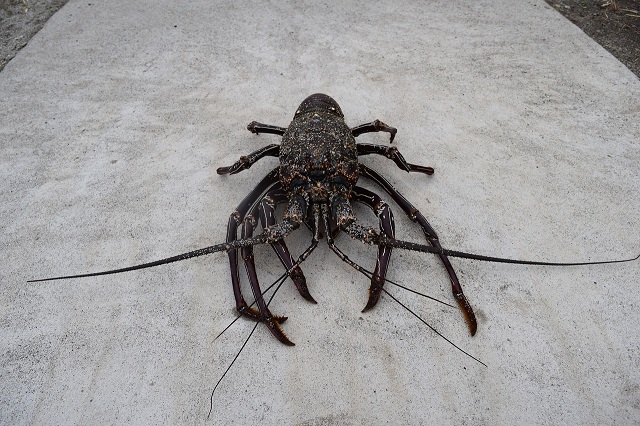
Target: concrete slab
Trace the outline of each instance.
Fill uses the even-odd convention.
[[[267,158],[239,176],[219,177],[216,168],[279,138],[248,133],[244,126],[253,120],[287,126],[299,101],[313,92],[326,92],[340,103],[351,126],[378,118],[398,128],[397,146],[409,161],[436,167],[435,176],[407,175],[383,157],[361,160],[382,173],[428,217],[446,247],[497,256],[570,261],[626,258],[639,254],[640,81],[619,62],[541,0],[344,2],[280,2],[136,1],[91,2],[71,0],[0,74],[0,205],[2,269],[0,273],[0,423],[5,424],[566,424],[632,424],[640,421],[640,319],[638,314],[640,262],[606,266],[555,268],[513,266],[462,260],[453,261],[480,322],[478,335],[470,337],[460,313],[395,288],[388,289],[451,340],[487,364],[486,368],[447,344],[387,296],[369,313],[361,314],[369,284],[322,245],[303,266],[318,306],[307,303],[287,284],[272,303],[273,312],[290,316],[284,328],[297,347],[283,347],[261,325],[216,392],[208,422],[209,395],[253,326],[241,320],[216,341],[215,336],[235,317],[226,256],[219,254],[123,275],[27,284],[27,279],[127,266],[222,242],[229,213],[277,161]],[[397,250],[389,278],[452,303],[448,280],[436,258]],[[268,247],[255,249],[262,282],[271,283],[283,270]],[[372,268],[375,250],[341,238],[339,245],[361,264]],[[420,242],[420,231],[395,208],[399,237]],[[309,243],[309,234],[302,230],[289,240],[298,253]],[[386,135],[362,135],[363,142],[387,144]],[[362,207],[357,212],[366,224],[375,221]]]

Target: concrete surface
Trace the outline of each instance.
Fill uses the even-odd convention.
[[[226,256],[219,254],[122,275],[26,284],[27,279],[127,266],[222,242],[228,216],[252,186],[278,162],[267,158],[242,174],[220,178],[214,169],[279,138],[272,135],[251,135],[244,127],[253,120],[286,126],[302,98],[321,90],[337,99],[352,126],[378,118],[399,129],[396,144],[409,161],[436,167],[435,176],[408,175],[383,158],[362,158],[364,162],[384,174],[427,216],[448,248],[501,256],[567,261],[626,258],[639,253],[640,81],[619,62],[541,0],[328,2],[72,1],[63,7],[0,74],[0,207],[2,268],[0,274],[0,424],[631,424],[640,422],[640,262],[605,266],[556,268],[515,266],[460,260],[453,261],[480,322],[477,336],[470,338],[461,314],[393,287],[389,290],[457,344],[489,365],[486,369],[439,338],[386,296],[372,312],[362,314],[369,281],[338,260],[323,244],[303,266],[318,305],[307,304],[288,283],[273,300],[272,311],[290,316],[284,328],[297,347],[283,347],[261,325],[216,392],[211,419],[207,420],[210,393],[254,324],[243,319],[216,341],[214,337],[235,317]],[[395,251],[390,279],[453,302],[445,272],[433,256]],[[262,281],[266,286],[282,271],[269,247],[255,249]],[[341,238],[338,244],[362,265],[373,267],[375,250]],[[395,208],[399,237],[420,242],[420,231]],[[311,238],[304,230],[289,239],[293,250],[302,250]],[[360,141],[387,144],[386,135],[369,134]],[[375,223],[364,207],[357,212],[365,223]]]

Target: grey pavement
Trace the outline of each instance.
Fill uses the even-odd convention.
[[[0,294],[0,424],[271,424],[275,425],[386,424],[636,424],[640,422],[640,263],[562,268],[505,265],[452,259],[480,323],[477,335],[471,338],[459,309],[440,305],[388,284],[389,290],[451,341],[487,364],[487,368],[457,350],[384,294],[376,309],[362,314],[370,283],[322,244],[302,266],[317,306],[304,301],[288,281],[271,304],[272,312],[290,317],[282,327],[297,346],[285,348],[261,324],[214,394],[212,416],[208,419],[210,393],[254,326],[244,319],[214,340],[235,315],[227,258],[222,253],[120,275],[27,284],[29,279],[103,270],[154,260],[224,241],[229,213],[278,160],[270,157],[235,176],[217,176],[215,169],[279,138],[273,135],[251,135],[245,125],[254,120],[287,127],[298,104],[310,93],[324,92],[338,100],[351,126],[378,118],[399,129],[395,144],[409,162],[435,167],[434,176],[405,173],[384,157],[361,159],[389,179],[432,223],[445,247],[489,255],[541,260],[578,261],[627,258],[640,254],[640,81],[627,68],[541,0],[445,1],[341,1],[215,2],[198,0],[93,2],[70,0],[0,73]],[[388,278],[455,305],[447,277],[436,257],[396,249]],[[267,287],[283,270],[270,247],[255,248],[261,283]],[[340,237],[336,243],[358,263],[372,269],[377,249]],[[419,228],[393,204],[399,238],[424,242]],[[302,229],[287,240],[293,252],[300,253],[311,239]],[[387,134],[366,134],[359,141],[387,145]],[[363,207],[356,208],[361,222],[376,225],[375,217]],[[363,185],[382,194],[380,189],[362,180]]]

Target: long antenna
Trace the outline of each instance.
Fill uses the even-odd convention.
[[[29,280],[26,282],[38,282],[55,280],[79,278],[113,274],[148,268],[170,263],[223,251],[227,251],[243,247],[254,245],[267,243],[268,236],[264,233],[257,236],[241,240],[236,240],[207,247],[181,254],[151,262],[146,263],[123,268],[98,272],[38,279]]]
[[[577,266],[607,264],[620,263],[635,261],[639,259],[640,255],[632,258],[617,260],[612,260],[585,262],[553,262],[537,261],[521,260],[488,256],[469,253],[441,248],[390,238],[383,234],[377,236],[375,244],[385,246],[404,249],[413,251],[430,253],[454,257],[484,261],[500,263],[522,264],[529,265],[552,266]]]

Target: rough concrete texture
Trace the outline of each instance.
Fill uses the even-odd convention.
[[[223,241],[230,211],[277,162],[269,157],[237,176],[220,177],[215,169],[279,138],[272,135],[251,135],[244,127],[252,120],[287,126],[300,100],[314,92],[325,92],[338,100],[351,126],[378,118],[399,129],[395,144],[410,162],[436,167],[433,177],[405,173],[384,157],[361,159],[384,175],[428,217],[446,247],[490,255],[565,261],[627,258],[639,254],[640,81],[630,71],[541,0],[347,2],[343,1],[212,2],[199,0],[86,2],[73,0],[60,10],[0,74],[1,153],[0,158],[0,257],[0,424],[11,424],[631,424],[640,422],[640,262],[615,265],[559,268],[519,266],[452,260],[480,322],[477,336],[470,337],[460,313],[389,285],[389,290],[451,340],[487,364],[486,368],[449,345],[385,295],[373,311],[362,314],[369,282],[321,245],[303,267],[317,305],[308,304],[288,282],[273,301],[272,312],[290,316],[283,328],[297,345],[285,348],[261,325],[216,392],[209,421],[209,395],[254,324],[242,319],[216,341],[214,337],[236,316],[225,254],[218,254],[122,275],[26,284],[27,279],[101,270],[145,262]],[[389,278],[452,303],[449,282],[438,260],[430,255],[395,251]],[[265,287],[283,271],[269,246],[255,249],[261,279]],[[376,250],[341,237],[337,242],[353,259],[372,269]],[[395,207],[398,236],[422,242],[420,230]],[[287,241],[298,254],[311,239],[302,229]],[[362,135],[362,142],[387,144],[385,133]],[[376,224],[372,214],[360,206],[357,211],[364,223]]]

